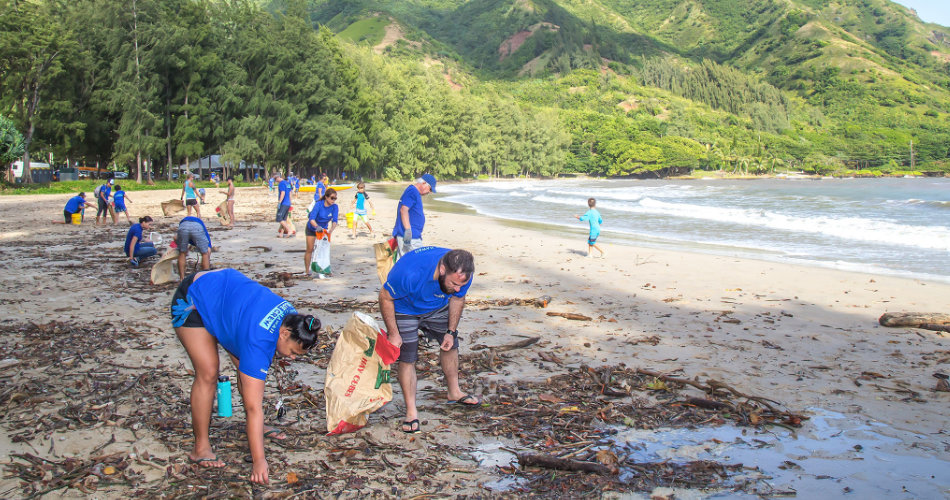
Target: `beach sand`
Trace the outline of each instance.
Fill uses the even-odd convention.
[[[719,380],[746,394],[766,397],[801,415],[820,409],[879,424],[878,433],[896,438],[901,453],[950,461],[949,393],[934,391],[936,371],[948,372],[950,349],[947,334],[917,329],[880,327],[876,319],[885,312],[948,312],[949,284],[717,256],[613,245],[607,235],[599,241],[607,256],[587,258],[585,239],[517,228],[486,217],[428,210],[424,242],[473,252],[477,273],[460,326],[462,363],[492,348],[539,336],[535,344],[510,351],[497,370],[462,375],[462,386],[492,404],[499,384],[541,383],[555,375],[577,373],[580,368],[623,365],[700,381]],[[191,440],[188,414],[189,362],[170,325],[167,309],[175,284],[148,285],[150,262],[131,270],[120,253],[128,225],[95,227],[91,214],[81,227],[57,224],[68,195],[0,196],[0,300],[3,332],[0,454],[27,454],[59,463],[70,457],[86,460],[108,456],[125,457],[126,481],[112,481],[100,474],[86,489],[99,488],[99,496],[157,495],[190,480],[240,496],[266,491],[241,480],[250,473],[240,410],[227,422],[214,421],[213,440],[230,465],[223,471],[196,470],[185,462]],[[356,497],[372,492],[386,496],[443,495],[484,495],[483,483],[500,479],[505,469],[479,466],[472,452],[488,440],[481,427],[465,423],[465,413],[481,410],[446,408],[441,375],[431,356],[422,361],[419,401],[423,433],[409,437],[398,430],[405,409],[396,383],[394,401],[372,416],[368,427],[352,435],[326,438],[324,418],[291,423],[287,443],[268,444],[272,489],[290,494],[309,488]],[[333,278],[322,281],[302,279],[303,212],[310,194],[300,193],[296,238],[276,239],[275,196],[263,188],[238,188],[235,229],[221,229],[213,209],[225,197],[212,189],[202,210],[214,243],[213,266],[236,268],[258,280],[271,280],[280,272],[297,273],[291,286],[274,289],[303,311],[317,314],[331,331],[338,333],[356,307],[380,318],[374,307],[379,287],[371,245],[392,229],[396,203],[369,186],[377,214],[371,220],[377,235],[351,239],[345,225],[333,235]],[[326,337],[313,355],[281,366],[267,384],[266,406],[281,398],[321,405],[324,371],[333,340]],[[179,191],[130,192],[132,215],[152,215],[167,246],[181,216],[161,218],[160,202],[179,197]],[[100,356],[89,358],[67,338],[50,337],[46,346],[25,332],[53,321],[85,331]],[[19,497],[56,485],[50,472],[21,485],[22,470],[7,468],[0,497]],[[501,299],[528,299],[550,295],[547,308],[497,305]],[[517,435],[491,435],[491,441],[519,449]],[[584,314],[589,322],[550,316],[550,312]],[[58,383],[36,384],[53,366]],[[104,391],[117,397],[112,406],[88,408],[110,403],[95,398]],[[348,210],[353,190],[339,193]],[[235,369],[222,357],[222,371],[233,374]],[[399,450],[384,461],[379,450]],[[75,487],[54,494],[82,495]],[[305,409],[291,407],[290,422]],[[299,483],[286,480],[290,471],[299,475]]]

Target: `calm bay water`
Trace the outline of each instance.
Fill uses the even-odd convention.
[[[515,226],[577,234],[579,249],[583,249],[586,226],[571,217],[586,211],[586,199],[593,196],[604,219],[600,244],[632,244],[660,249],[678,249],[835,268],[881,274],[891,274],[950,282],[950,178],[918,178],[914,179],[838,179],[685,180],[521,180],[439,185],[435,201],[443,208],[465,206],[481,214],[511,221]]]

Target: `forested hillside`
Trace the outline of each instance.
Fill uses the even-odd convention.
[[[905,8],[883,0],[756,2],[752,7],[724,0],[481,0],[226,0],[0,0],[0,114],[13,119],[32,157],[129,166],[134,173],[169,177],[173,166],[210,154],[220,154],[236,168],[240,161],[296,173],[343,172],[375,178],[406,178],[426,172],[457,178],[479,175],[551,175],[570,170],[601,175],[663,174],[696,168],[760,171],[789,168],[826,172],[839,169],[908,170],[912,143],[917,170],[947,169],[950,151],[950,29],[922,23]]]

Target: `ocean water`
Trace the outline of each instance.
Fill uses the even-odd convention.
[[[604,220],[600,242],[607,246],[621,244],[701,252],[950,282],[950,179],[944,178],[880,179],[636,180],[601,180],[587,179],[498,181],[439,185],[433,201],[442,208],[465,207],[478,213],[508,221],[515,228],[550,230],[577,235],[579,249],[585,250],[586,223],[578,222],[572,215],[585,213],[589,196],[595,198]]]

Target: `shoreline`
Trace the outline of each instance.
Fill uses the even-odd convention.
[[[592,368],[623,365],[695,380],[720,380],[746,394],[763,395],[794,412],[833,411],[856,423],[880,422],[879,432],[894,439],[880,445],[899,454],[950,462],[950,452],[941,443],[950,431],[945,413],[950,393],[935,392],[933,374],[950,368],[950,335],[925,330],[880,327],[876,319],[885,312],[943,312],[950,284],[678,251],[608,245],[606,258],[586,258],[583,238],[512,229],[489,217],[438,211],[426,197],[425,243],[473,251],[477,271],[461,323],[462,387],[494,406],[504,395],[498,387],[537,383]],[[122,383],[150,370],[173,368],[174,377],[160,379],[161,398],[136,403],[177,422],[168,432],[147,424],[134,435],[126,427],[136,408],[114,405],[117,416],[94,427],[64,428],[15,442],[11,437],[32,427],[6,422],[0,449],[8,455],[28,452],[53,459],[145,450],[188,478],[208,471],[191,471],[183,461],[190,434],[187,429],[187,357],[168,325],[167,306],[173,285],[148,286],[148,264],[132,271],[123,261],[120,250],[127,225],[99,227],[48,224],[60,216],[66,194],[0,198],[0,252],[4,258],[0,299],[6,311],[0,327],[57,321],[74,325],[100,325],[104,330],[95,339],[115,339],[124,349],[107,353],[108,363],[137,368],[114,376]],[[302,238],[277,239],[273,196],[261,188],[238,188],[235,230],[225,230],[206,212],[203,217],[220,252],[212,253],[212,265],[234,267],[258,280],[289,272],[294,282],[275,290],[304,312],[316,312],[329,330],[338,333],[356,306],[372,311],[379,288],[372,247],[393,226],[396,202],[376,184],[368,184],[377,216],[371,218],[377,237],[335,235],[331,254],[335,276],[323,281],[302,281]],[[286,428],[304,451],[267,446],[274,457],[274,477],[321,461],[339,466],[338,448],[395,447],[405,460],[421,460],[435,453],[449,467],[430,479],[459,494],[485,493],[480,484],[504,477],[498,470],[463,459],[487,441],[521,448],[515,437],[484,434],[479,412],[446,409],[440,371],[425,363],[418,390],[423,433],[409,438],[397,430],[405,409],[397,385],[393,401],[372,415],[365,430],[338,438],[324,438],[325,419],[293,420]],[[332,336],[316,352],[277,371],[280,383],[267,382],[266,403],[282,398],[291,405],[291,416],[305,411],[311,403],[277,390],[302,383],[318,398]],[[220,451],[231,458],[226,474],[241,476],[249,472],[240,459],[244,440],[236,421],[215,429]],[[159,202],[178,197],[178,191],[140,193],[131,206],[134,216],[160,214]],[[538,336],[538,343],[506,353],[490,372],[472,366],[491,349]],[[36,407],[30,424],[56,414],[64,398],[53,386],[51,395],[25,400]],[[387,477],[358,460],[347,465],[387,492]],[[550,295],[547,308],[496,305],[508,299],[529,299]],[[70,373],[103,373],[102,365],[70,359]],[[158,217],[156,230],[167,240],[180,217]],[[642,405],[657,399],[648,392],[636,392],[622,400]],[[432,491],[420,484],[400,484],[400,496]],[[45,368],[23,365],[19,377],[41,377]],[[214,189],[202,209],[211,211],[222,198]],[[591,319],[574,321],[547,313],[581,314]],[[3,491],[18,487],[16,477],[0,481]],[[117,487],[104,497],[126,497],[130,490]],[[145,466],[146,478],[160,482],[163,477]],[[5,349],[3,359],[17,358],[17,351]],[[113,433],[117,441],[99,448]],[[600,404],[601,397],[592,394],[590,404]],[[814,432],[807,421],[800,433]],[[20,334],[8,331],[7,343]],[[221,369],[233,370],[225,359]]]

